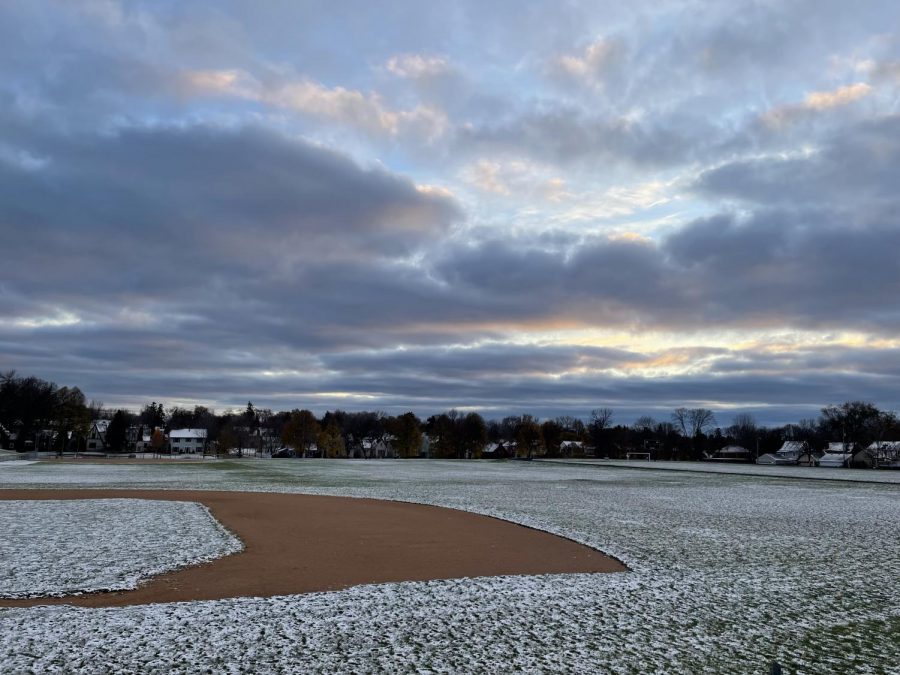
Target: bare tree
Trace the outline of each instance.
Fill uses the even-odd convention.
[[[613,416],[613,411],[609,408],[600,408],[592,411],[590,415],[590,421],[588,425],[588,431],[595,455],[599,452],[601,447],[605,444],[607,434],[605,432],[610,425],[611,420]]]
[[[681,407],[674,410],[671,416],[675,426],[682,436],[687,437],[689,436],[688,427],[689,429],[689,409]]]
[[[873,424],[882,413],[879,409],[869,402],[861,401],[848,401],[838,405],[829,406],[822,409],[822,426],[830,432],[835,437],[840,436],[846,451],[854,452],[857,448],[866,447],[873,439]]]
[[[705,430],[715,424],[715,416],[711,410],[703,408],[677,408],[672,414],[672,419],[676,427],[682,435],[688,438],[693,438],[697,436]]]
[[[695,408],[689,410],[689,420],[692,437],[696,437],[702,432],[716,424],[716,420],[712,411],[704,408]]]
[[[657,423],[653,417],[649,416],[642,416],[637,419],[633,425],[633,429],[640,432],[652,433],[657,428]]]
[[[758,427],[755,419],[753,415],[746,413],[741,413],[733,417],[732,424],[727,430],[728,435],[734,438],[741,444],[745,446],[753,443],[757,436]]]

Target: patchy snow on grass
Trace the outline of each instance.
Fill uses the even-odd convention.
[[[791,465],[761,465],[746,463],[719,463],[710,461],[624,460],[582,459],[542,459],[537,461],[549,463],[587,466],[620,467],[633,469],[683,471],[707,473],[739,474],[766,477],[881,483],[900,483],[900,471],[892,470],[854,469]]]
[[[88,500],[0,501],[0,597],[11,598],[62,596],[87,592],[131,589],[150,576],[239,551],[242,543],[217,522],[204,506],[195,503],[122,499],[92,499]]]
[[[339,592],[264,599],[243,599],[96,610],[62,607],[0,610],[0,662],[3,670],[50,672],[415,672],[497,672],[734,673],[765,672],[775,659],[790,673],[897,673],[900,660],[900,527],[900,489],[891,485],[512,462],[337,461],[275,460],[190,467],[137,467],[107,475],[108,487],[202,487],[287,491],[371,497],[428,503],[488,514],[570,537],[621,558],[633,569],[629,573],[486,578],[363,586]],[[98,486],[103,467],[77,467],[78,473],[44,465],[16,471],[17,484],[68,484]]]

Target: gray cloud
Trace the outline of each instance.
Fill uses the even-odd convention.
[[[851,215],[865,217],[880,207],[897,205],[896,186],[900,180],[900,116],[891,115],[843,128],[831,138],[825,139],[824,147],[814,154],[790,158],[775,157],[732,161],[703,173],[697,183],[697,189],[705,194],[736,199],[762,205],[777,205],[829,207]]]
[[[583,412],[603,403],[629,414],[709,401],[765,410],[765,400],[795,412],[844,398],[870,398],[895,406],[894,350],[890,346],[728,354],[703,345],[705,333],[751,329],[853,331],[891,338],[900,324],[900,227],[900,123],[889,107],[900,41],[883,33],[898,9],[885,1],[855,6],[836,2],[649,3],[641,7],[591,3],[458,3],[444,8],[406,1],[339,12],[318,1],[260,8],[246,3],[6,4],[0,12],[0,234],[4,253],[0,278],[0,364],[80,386],[110,401],[177,397],[240,405],[249,398],[274,405],[359,406],[432,412],[451,405],[474,405],[498,412]],[[484,158],[536,158],[552,173],[601,191],[618,179],[691,183],[684,209],[654,241],[606,238],[602,221],[562,231],[537,231],[516,221],[520,211],[539,224],[545,213],[522,194],[507,195],[516,206],[500,213],[464,213],[456,198],[417,188],[414,180],[453,188],[459,166]],[[391,139],[357,138],[303,115],[236,98],[199,97],[184,88],[182,73],[243,71],[261,82],[308,78],[322,91],[369,97],[369,110],[408,110],[434,102],[448,115],[448,129],[431,146],[401,132]],[[540,342],[551,332],[568,328],[672,331],[696,340],[676,356],[694,369],[660,377],[615,374],[658,357],[654,350],[605,349]],[[872,76],[866,103],[802,115],[776,129],[764,114]],[[598,40],[612,40],[610,59],[597,57],[587,80],[548,81],[548,64],[565,55],[586,58]],[[393,57],[433,54],[446,59],[447,69],[428,79],[388,76],[383,66]],[[316,398],[323,391],[348,392],[362,398]]]

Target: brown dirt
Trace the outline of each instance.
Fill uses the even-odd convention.
[[[0,607],[58,604],[101,607],[253,596],[273,596],[342,589],[361,584],[484,576],[562,573],[619,572],[628,569],[618,561],[573,541],[497,519],[451,509],[381,500],[275,493],[104,489],[100,490],[0,490],[0,499],[19,500],[128,498],[200,502],[208,507],[219,521],[242,540],[246,548],[240,553],[154,577],[135,590],[87,594],[78,596],[16,600],[0,599]]]

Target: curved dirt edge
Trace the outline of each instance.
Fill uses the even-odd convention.
[[[210,600],[249,596],[268,597],[337,590],[363,584],[494,576],[611,572],[628,571],[622,562],[588,546],[531,526],[463,510],[403,501],[279,492],[251,492],[192,490],[72,489],[0,489],[0,499],[11,500],[132,498],[198,502],[208,509],[216,521],[244,543],[244,550],[211,561],[154,576],[132,591],[88,593],[58,598],[0,599],[0,608],[58,604],[101,607],[167,602]]]
[[[16,594],[0,595],[0,608],[4,607],[6,602],[38,602],[44,604],[82,596],[126,592],[133,591],[157,577],[189,568],[214,562],[218,559],[243,552],[245,546],[243,541],[220,522],[206,505],[194,500],[168,500],[178,504],[187,504],[198,508],[208,521],[208,526],[223,536],[222,543],[223,547],[219,552],[195,554],[191,560],[154,566],[140,571],[132,578],[118,582],[120,585],[110,585],[106,587],[66,591],[58,591],[35,594]],[[98,498],[87,496],[83,500],[94,500],[103,501],[110,499],[128,501],[125,497],[105,498]],[[0,501],[15,501],[4,496],[4,490],[0,488]],[[54,501],[53,498],[36,500],[31,499],[19,501]],[[136,501],[153,501],[136,497]]]

